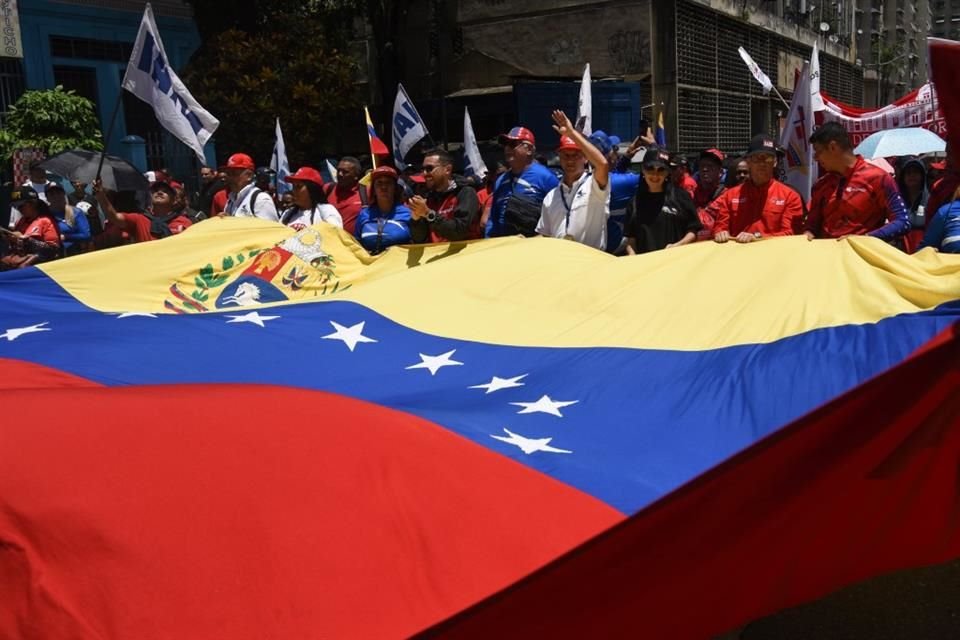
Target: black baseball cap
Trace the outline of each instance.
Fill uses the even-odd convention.
[[[669,167],[670,161],[670,154],[666,151],[662,149],[655,149],[648,149],[643,156],[642,167],[646,169],[660,167],[665,168]]]
[[[763,134],[758,134],[751,139],[745,157],[763,153],[771,155],[775,157],[778,149],[776,141],[770,136]]]
[[[13,189],[11,193],[11,205],[19,208],[21,205],[31,203],[43,211],[49,211],[47,203],[40,198],[38,192],[31,186],[21,186]]]

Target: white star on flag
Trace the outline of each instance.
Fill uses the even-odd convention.
[[[11,342],[23,335],[39,332],[48,331],[53,330],[43,326],[49,323],[48,322],[44,322],[26,327],[6,329],[4,333],[0,334],[0,338],[5,338]]]
[[[261,327],[265,327],[264,322],[275,319],[280,318],[280,316],[269,316],[265,315],[261,316],[256,310],[242,315],[234,315],[228,316],[233,319],[227,321],[227,323],[250,323],[255,324]]]
[[[559,417],[564,417],[558,409],[575,404],[579,401],[554,401],[547,395],[545,395],[535,402],[513,402],[509,404],[522,407],[524,408],[517,412],[521,414],[537,413],[537,412],[550,414]]]
[[[420,353],[421,362],[411,366],[406,367],[407,370],[424,368],[429,370],[432,376],[441,368],[447,366],[458,366],[464,363],[450,359],[456,350],[452,350],[438,356],[431,356]]]
[[[117,314],[117,319],[122,319],[132,317],[143,317],[156,318],[158,314],[143,312],[125,312]]]
[[[467,387],[471,389],[485,389],[485,395],[499,390],[517,387],[524,386],[524,383],[518,382],[529,374],[523,374],[512,378],[501,378],[494,375],[489,383],[476,385]]]
[[[540,451],[554,453],[563,453],[567,454],[574,453],[570,450],[560,449],[549,445],[553,438],[528,438],[512,432],[505,428],[503,430],[508,436],[491,435],[492,438],[499,440],[518,447],[527,455]]]
[[[324,339],[339,340],[343,342],[352,353],[358,343],[375,343],[378,341],[362,334],[365,324],[364,320],[349,327],[345,327],[334,321],[330,321],[330,324],[337,330],[333,333],[322,337]]]

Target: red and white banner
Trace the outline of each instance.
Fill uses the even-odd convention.
[[[891,104],[875,110],[862,109],[839,102],[821,91],[824,107],[822,118],[824,122],[838,121],[847,129],[853,144],[857,145],[870,135],[879,131],[903,127],[921,127],[931,130],[946,140],[947,135],[946,122],[939,108],[937,95],[931,84],[927,83]]]

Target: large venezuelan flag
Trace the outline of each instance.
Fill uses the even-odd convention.
[[[326,226],[299,231],[252,219],[215,219],[171,239],[91,254],[0,277],[0,388],[7,410],[0,435],[0,637],[401,637],[423,630],[495,593],[626,519],[645,517],[647,507],[777,431],[901,362],[960,319],[960,259],[928,251],[909,257],[872,238],[811,242],[793,237],[743,246],[704,244],[621,260],[571,242],[519,238],[392,249],[373,259],[341,231]],[[866,576],[860,571],[812,583],[810,589],[717,618],[713,633]],[[737,486],[783,486],[762,467]],[[657,530],[670,535],[699,527],[688,508],[688,521]],[[763,527],[763,502],[749,514]],[[646,545],[631,554],[657,554]]]

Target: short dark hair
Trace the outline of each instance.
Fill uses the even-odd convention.
[[[831,142],[835,142],[842,150],[849,150],[853,148],[846,129],[839,122],[827,122],[820,126],[811,136],[809,140],[811,144],[827,145]]]
[[[344,156],[339,160],[338,165],[340,161],[341,162],[347,162],[355,167],[359,174],[362,170],[362,165],[359,159],[355,157],[349,156]]]
[[[424,158],[435,156],[439,158],[442,165],[451,166],[454,164],[452,156],[447,151],[442,148],[437,147],[429,150],[424,153]]]

